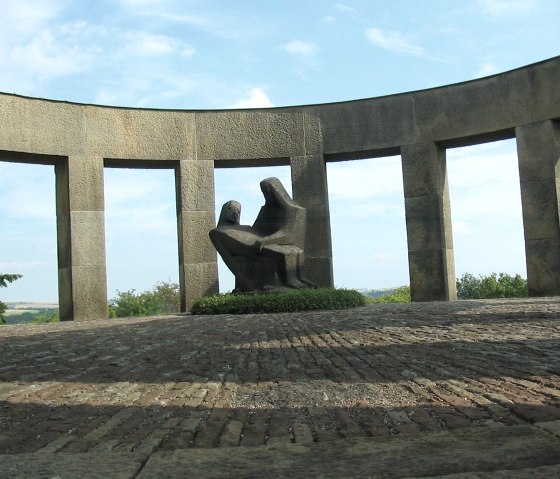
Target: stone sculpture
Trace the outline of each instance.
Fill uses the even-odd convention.
[[[236,201],[228,201],[223,205],[217,227],[209,232],[210,238],[216,249],[237,280],[234,292],[279,291],[316,286],[303,278],[304,251],[306,224],[306,210],[293,201],[278,178],[271,177],[261,181],[260,186],[266,201],[252,226],[240,224],[241,204]]]

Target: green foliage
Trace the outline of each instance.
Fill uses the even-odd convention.
[[[47,313],[43,313],[41,312],[35,315],[34,316],[31,322],[37,324],[50,323],[55,322],[59,322],[60,320],[58,311],[53,311],[55,312]]]
[[[12,283],[23,276],[19,274],[0,274],[0,287],[7,287],[8,283]],[[6,305],[0,300],[0,324],[6,324],[3,314],[6,309]]]
[[[109,305],[109,317],[147,316],[174,313],[180,311],[180,293],[178,284],[169,282],[158,282],[151,291],[147,291],[137,294],[134,289],[122,292],[117,290],[117,296],[111,299]]]
[[[504,273],[493,273],[487,276],[480,275],[477,277],[469,273],[465,273],[462,277],[457,280],[457,293],[459,299],[477,299],[500,298],[528,297],[527,281],[518,274],[514,276]]]
[[[352,290],[325,288],[319,289],[306,289],[290,291],[282,293],[230,294],[210,296],[197,299],[191,309],[192,314],[245,314],[290,312],[310,310],[320,310],[345,309],[365,305],[365,297],[356,291]]]
[[[19,274],[0,274],[0,287],[7,287],[8,283],[12,283],[23,276]]]
[[[411,295],[410,286],[406,285],[398,288],[384,295],[373,298],[374,297],[366,297],[367,304],[392,303],[405,303],[411,301]]]

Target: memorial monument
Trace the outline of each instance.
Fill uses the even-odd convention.
[[[260,186],[266,201],[252,226],[240,224],[241,205],[236,200],[228,201],[223,205],[217,226],[209,232],[210,238],[217,251],[236,278],[234,293],[263,291],[274,292],[311,287],[315,285],[303,277],[304,265],[304,254],[306,227],[306,210],[293,201],[279,180],[273,177],[262,180]]]

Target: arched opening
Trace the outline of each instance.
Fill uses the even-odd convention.
[[[159,282],[167,282],[178,283],[178,248],[175,185],[174,169],[125,168],[111,167],[104,170],[106,246],[108,297],[113,298],[118,291],[128,291],[133,289],[138,293],[150,290]]]
[[[335,286],[367,290],[389,289],[409,283],[403,185],[400,156],[348,161],[332,162],[327,164],[333,255]]]
[[[269,177],[278,177],[290,195],[292,195],[291,175],[290,166],[262,166],[235,168],[219,167],[215,169],[215,199],[216,223],[223,204],[230,200],[235,200],[241,203],[242,208],[240,224],[253,224],[264,201],[260,186],[262,180]],[[233,290],[235,286],[235,278],[218,254],[219,289],[221,293]]]
[[[519,274],[526,279],[526,267],[516,142],[512,139],[472,146],[448,149],[446,153],[451,206],[455,267],[457,279],[467,272],[476,276],[502,272],[512,275]]]
[[[52,165],[16,162],[7,155],[6,161],[0,161],[0,215],[2,227],[0,227],[0,273],[22,274],[24,276],[0,291],[3,303],[27,303],[32,311],[44,306],[54,310],[58,302],[58,272],[57,257],[55,181],[54,169]],[[17,306],[25,310],[25,305]]]

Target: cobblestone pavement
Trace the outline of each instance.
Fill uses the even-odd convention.
[[[157,451],[247,446],[320,443],[337,439],[392,436],[408,433],[535,424],[560,419],[560,298],[376,305],[343,311],[234,316],[175,316],[36,325],[16,325],[0,327],[0,448],[4,455],[40,452],[152,454]]]

